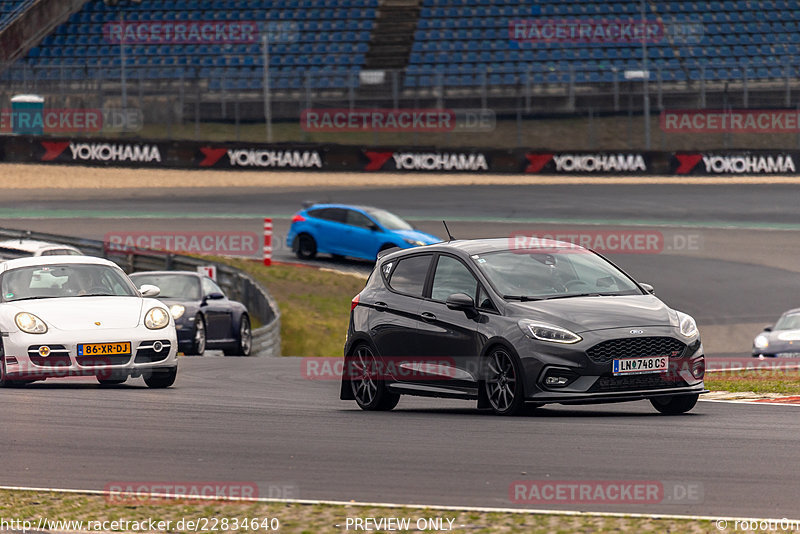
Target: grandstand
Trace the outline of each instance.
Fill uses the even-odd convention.
[[[266,81],[277,119],[293,117],[312,105],[381,106],[441,105],[444,98],[453,105],[490,107],[501,112],[570,112],[581,109],[597,112],[640,112],[641,80],[628,74],[647,72],[657,109],[667,105],[727,106],[738,99],[746,107],[758,93],[760,102],[789,106],[797,75],[796,57],[800,48],[800,4],[786,0],[647,1],[629,0],[197,0],[119,0],[114,6],[99,0],[13,0],[0,3],[0,51],[5,33],[23,34],[17,54],[0,72],[0,96],[29,90],[61,96],[86,94],[86,86],[95,88],[101,104],[127,90],[138,95],[141,103],[150,95],[179,95],[181,111],[194,98],[195,113],[209,119],[229,117],[226,102],[235,98],[244,118],[260,116]],[[515,29],[551,24],[574,27],[644,21],[657,30],[642,43],[640,39],[551,39],[518,35]],[[37,36],[27,14],[48,5],[70,5],[62,20],[44,35]]]

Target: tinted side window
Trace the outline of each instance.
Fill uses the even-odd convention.
[[[346,210],[339,208],[321,208],[319,209],[315,209],[308,212],[311,216],[321,219],[336,222],[345,222]]]
[[[374,226],[374,222],[369,219],[368,217],[361,213],[353,210],[347,210],[347,216],[346,223],[350,225],[356,226],[362,228],[368,229],[373,226]]]
[[[425,281],[432,255],[416,255],[399,260],[391,275],[389,282],[390,287],[396,291],[413,296],[422,296]]]
[[[208,278],[203,278],[202,284],[203,290],[203,294],[207,296],[213,293],[220,293],[224,295],[224,293],[220,287],[214,282]]]
[[[444,302],[451,295],[457,293],[464,293],[475,299],[477,298],[477,281],[465,265],[455,258],[448,256],[440,256],[438,260],[435,272],[432,289],[431,298],[438,301]]]

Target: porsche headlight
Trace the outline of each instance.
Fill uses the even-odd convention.
[[[571,344],[576,343],[582,340],[580,336],[566,329],[553,325],[525,320],[521,320],[518,324],[525,334],[535,339],[543,341],[566,344]]]
[[[679,311],[676,311],[678,317],[679,325],[679,329],[682,335],[688,338],[695,337],[698,333],[698,329],[695,321],[690,315],[683,313]]]
[[[404,241],[409,244],[413,246],[424,246],[426,243],[420,240],[417,240],[404,238]]]
[[[27,312],[21,312],[15,315],[15,322],[18,328],[25,333],[34,334],[45,334],[48,330],[47,325],[39,318],[35,315]]]
[[[185,312],[185,306],[179,304],[175,304],[170,307],[170,312],[174,320],[175,319],[176,320],[183,316]]]
[[[169,323],[169,313],[164,309],[156,306],[148,311],[145,317],[145,325],[148,329],[157,330],[166,327]]]
[[[764,349],[768,348],[769,344],[768,337],[762,334],[760,335],[759,335],[755,338],[754,343],[755,348],[763,350]]]

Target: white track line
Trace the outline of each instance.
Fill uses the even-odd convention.
[[[790,519],[785,517],[779,519],[668,514],[654,513],[649,514],[643,513],[597,512],[565,510],[508,508],[410,504],[399,504],[395,503],[297,499],[222,497],[213,496],[179,495],[147,493],[147,497],[174,499],[243,502],[274,503],[308,505],[330,505],[348,507],[394,508],[414,510],[431,510],[461,512],[499,513],[545,515],[599,517],[634,518],[704,521],[714,521],[721,520],[732,521],[765,522],[800,521],[800,519]],[[0,486],[0,490],[44,492],[108,496],[113,493],[115,499],[124,496],[135,498],[143,494],[127,492],[112,492],[99,490],[91,490],[13,486]]]

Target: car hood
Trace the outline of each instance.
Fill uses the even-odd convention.
[[[800,346],[800,330],[794,329],[789,330],[775,330],[770,332],[762,331],[759,335],[765,335],[771,343],[782,343]]]
[[[98,327],[95,322],[100,322],[103,328],[134,328],[140,324],[143,310],[144,299],[136,297],[69,297],[35,300],[29,300],[7,303],[6,306],[13,324],[13,316],[22,311],[33,313],[41,319],[50,327],[60,330],[80,330]]]
[[[425,242],[423,243],[429,244],[438,243],[442,241],[441,239],[431,234],[429,234],[416,230],[394,230],[393,233],[403,238],[405,238]]]
[[[603,329],[656,326],[675,326],[677,321],[675,313],[655,296],[649,295],[578,297],[541,301],[536,301],[511,304],[515,316],[548,322],[568,329],[577,333]]]

